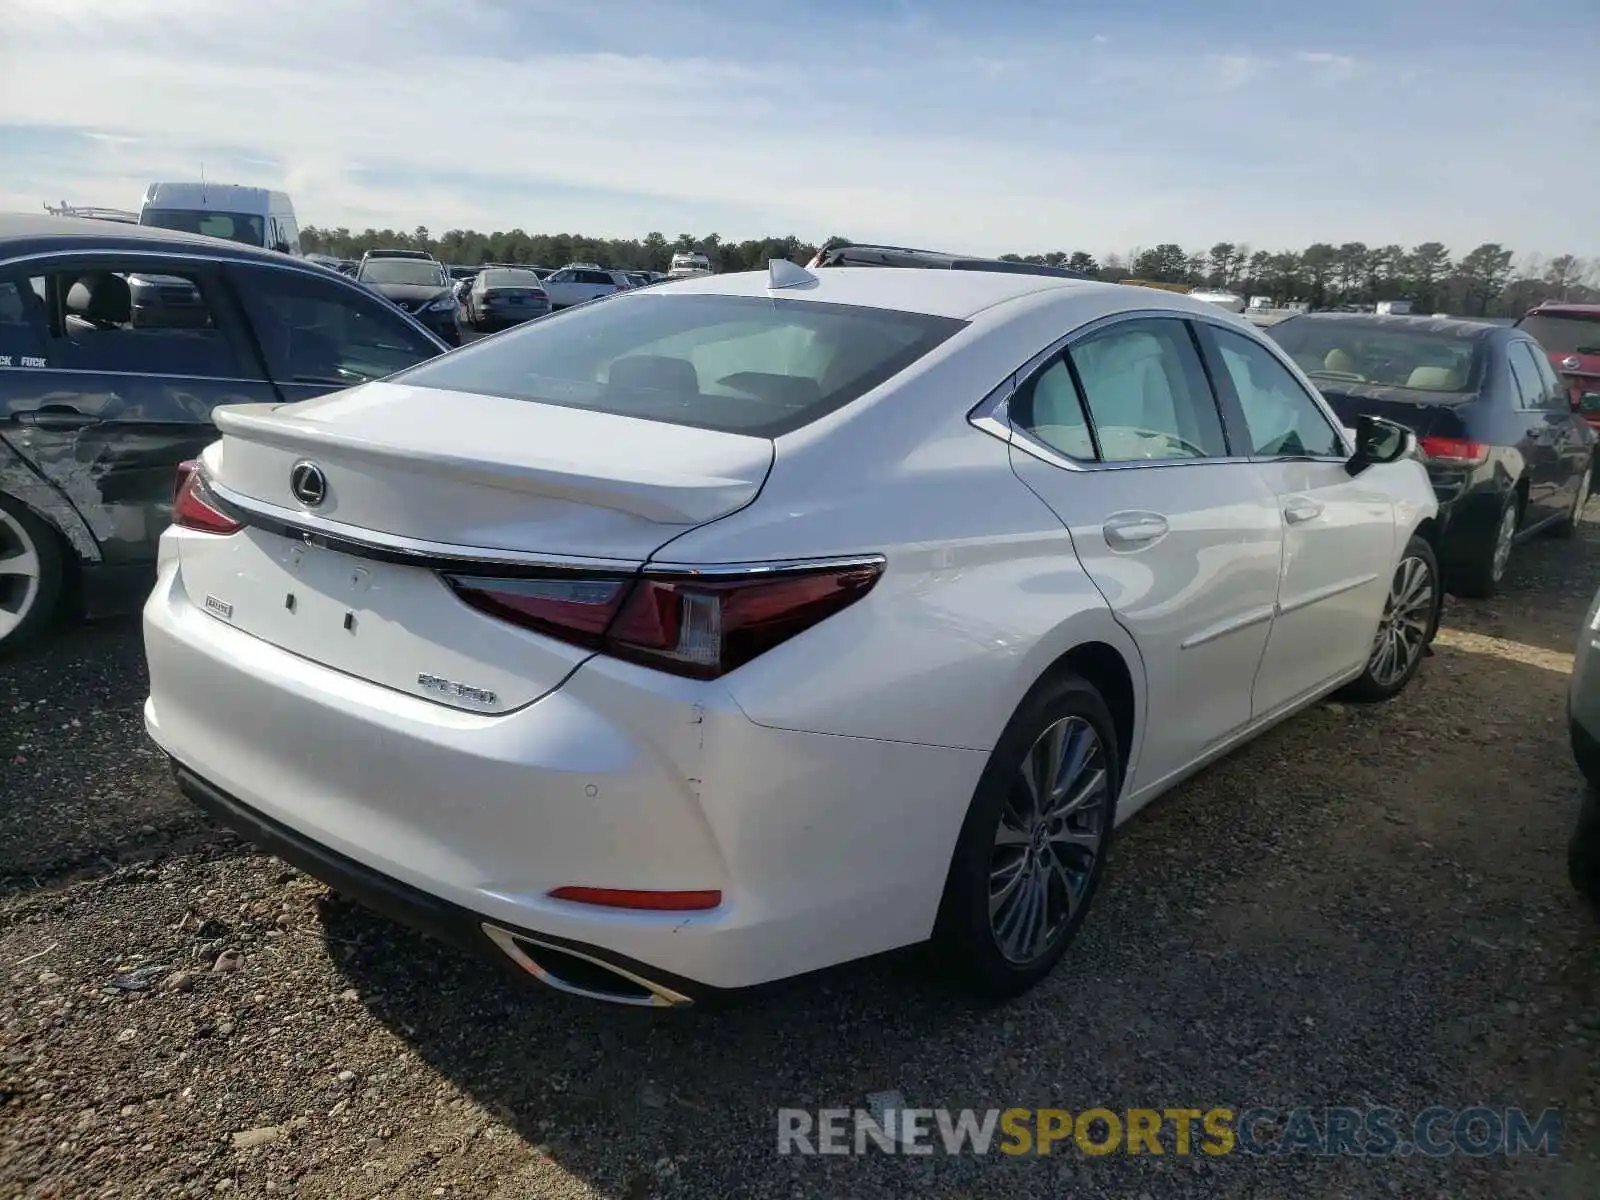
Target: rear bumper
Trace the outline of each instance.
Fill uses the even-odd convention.
[[[553,691],[500,716],[467,712],[367,682],[285,652],[194,607],[181,583],[177,556],[169,556],[144,611],[151,688],[144,715],[152,738],[237,816],[327,856],[330,864],[427,899],[407,906],[413,924],[437,924],[421,910],[434,905],[461,926],[462,915],[627,963],[696,995],[766,983],[924,940],[932,930],[955,838],[986,756],[979,752],[767,728],[749,721],[722,686],[680,679],[604,658],[589,659]],[[654,913],[602,908],[551,899],[551,889],[572,885],[672,890],[720,889],[723,904],[708,912]]]
[[[608,952],[600,948],[485,921],[480,915],[378,872],[245,805],[174,761],[174,776],[182,795],[222,824],[287,863],[330,885],[340,894],[385,917],[504,968],[517,966],[487,930],[521,939],[535,939],[545,947],[558,946],[570,953],[559,959],[562,968],[572,961],[604,963],[619,972],[649,980],[659,989],[654,995],[679,997],[690,1003],[721,1003],[741,994],[738,990],[712,988]],[[592,980],[597,990],[608,985],[604,975]],[[547,957],[553,971],[560,968]]]

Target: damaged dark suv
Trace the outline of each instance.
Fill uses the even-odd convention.
[[[210,414],[217,405],[301,400],[382,377],[443,352],[447,346],[415,320],[359,284],[295,258],[218,239],[104,221],[59,217],[0,215],[0,654],[30,642],[63,610],[95,617],[138,608],[153,580],[158,538],[169,523],[175,467],[218,438]],[[154,277],[194,298],[179,310],[139,305],[139,283]]]

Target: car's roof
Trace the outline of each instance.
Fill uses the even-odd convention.
[[[188,253],[247,257],[269,262],[282,262],[285,256],[277,252],[223,239],[113,221],[43,215],[0,213],[0,259],[35,253],[92,249],[142,251],[167,250]]]
[[[1288,318],[1272,327],[1309,323],[1335,323],[1361,328],[1406,332],[1444,334],[1469,339],[1488,337],[1509,327],[1487,322],[1460,318],[1447,318],[1419,315],[1319,312],[1298,314]]]
[[[813,272],[816,282],[771,290],[769,272],[759,271],[688,277],[671,281],[655,291],[657,295],[686,294],[712,294],[777,297],[888,309],[966,319],[983,310],[1020,297],[1051,291],[1101,295],[1121,285],[1051,276],[975,271],[932,271],[915,268],[871,267],[832,267]],[[1141,290],[1136,301],[1130,301],[1129,308],[1165,305],[1166,294]],[[1203,311],[1217,311],[1215,306],[1194,302]],[[1171,305],[1187,309],[1190,305]]]

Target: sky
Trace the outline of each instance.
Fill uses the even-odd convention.
[[[38,212],[43,201],[136,208],[149,181],[199,179],[287,189],[303,225],[521,229],[615,237],[719,233],[725,240],[793,233],[812,242],[834,235],[980,254],[1084,249],[1101,256],[1172,240],[1197,251],[1223,239],[1261,249],[1302,248],[1312,241],[1443,242],[1458,254],[1489,240],[1526,253],[1600,255],[1600,0],[1342,0],[1338,2],[941,0],[0,0],[0,210]]]

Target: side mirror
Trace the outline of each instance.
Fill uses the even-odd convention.
[[[281,254],[289,254],[291,250],[290,244],[286,241],[279,241],[273,245],[272,249]]]
[[[1417,454],[1417,441],[1414,433],[1400,424],[1380,418],[1365,415],[1358,418],[1355,433],[1356,451],[1347,462],[1346,469],[1354,477],[1371,466],[1391,463]]]
[[[1600,392],[1584,392],[1579,400],[1578,411],[1585,413],[1600,413]]]

